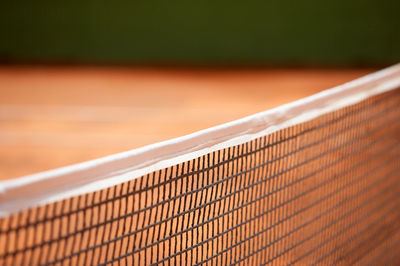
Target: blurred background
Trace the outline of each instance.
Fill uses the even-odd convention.
[[[11,178],[100,157],[187,134],[277,106],[343,83],[393,64],[400,61],[400,2],[395,0],[367,1],[319,1],[315,0],[295,1],[113,1],[22,1],[3,2],[0,13],[0,179]]]

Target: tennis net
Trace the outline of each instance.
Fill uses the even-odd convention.
[[[178,163],[163,164],[143,175],[135,176],[122,182],[65,196],[61,198],[10,211],[0,221],[0,265],[53,264],[92,265],[103,264],[128,265],[191,264],[308,265],[325,264],[394,265],[400,263],[400,135],[400,89],[395,88],[367,97],[362,100],[316,116],[303,122],[280,128],[241,142],[205,150],[201,156],[185,157]]]

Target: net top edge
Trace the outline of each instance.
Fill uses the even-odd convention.
[[[285,128],[308,121],[322,115],[359,102],[378,94],[400,87],[400,63],[393,66],[299,100],[256,114],[180,137],[97,159],[52,170],[0,182],[0,218],[24,209],[107,188],[122,183],[158,170],[172,166],[199,157],[208,153],[248,142],[255,139]]]

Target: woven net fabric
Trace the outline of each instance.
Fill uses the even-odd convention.
[[[400,263],[400,164],[400,90],[396,89],[370,98],[361,102],[240,145],[216,151],[197,158],[106,189],[19,212],[0,220],[0,265],[32,265],[49,264],[88,265],[107,264],[124,265],[139,264],[144,265],[197,264],[296,265],[356,264],[361,265],[395,265]]]

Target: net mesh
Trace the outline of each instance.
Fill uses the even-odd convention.
[[[41,264],[114,264],[118,265],[143,264],[243,264],[256,265],[263,264],[286,265],[343,264],[378,265],[399,263],[400,233],[400,90],[393,90],[312,120],[240,145],[216,151],[195,159],[167,168],[110,188],[23,211],[2,219],[0,225],[0,264],[10,265]]]

